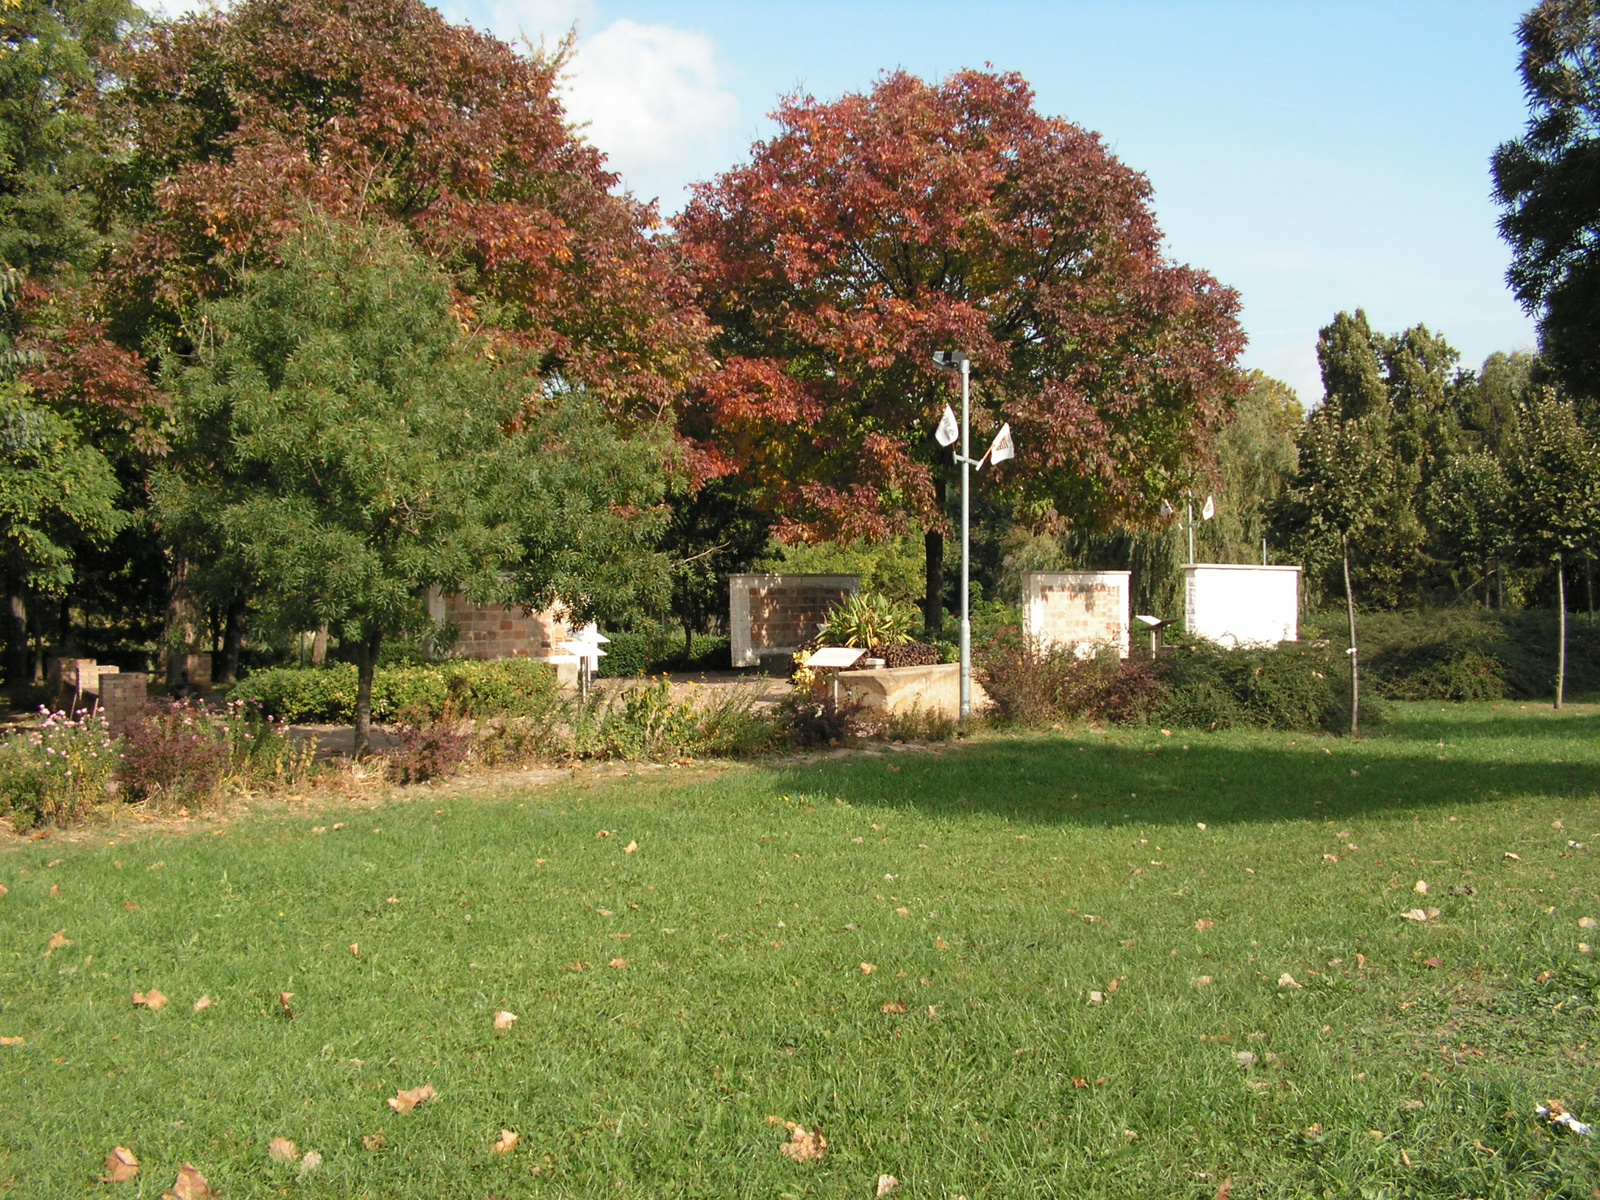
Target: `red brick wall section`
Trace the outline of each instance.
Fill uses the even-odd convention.
[[[101,678],[100,709],[112,733],[120,733],[146,700],[149,675],[142,673],[127,672],[106,675]]]
[[[750,645],[755,651],[789,649],[800,645],[815,634],[830,611],[852,593],[850,589],[836,586],[800,586],[770,589],[754,587],[749,589]]]
[[[519,607],[496,604],[477,604],[461,596],[446,596],[444,600],[445,618],[459,630],[459,636],[452,653],[455,657],[478,660],[530,657],[541,658],[560,651],[556,649],[569,633],[567,624],[548,612],[530,614]]]

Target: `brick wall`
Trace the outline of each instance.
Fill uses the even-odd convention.
[[[431,598],[430,613],[435,620],[447,620],[459,630],[459,637],[452,651],[452,656],[476,660],[528,657],[547,658],[560,655],[559,646],[571,632],[568,623],[552,610],[530,614],[520,607],[497,604],[478,604],[460,595]]]
[[[733,666],[756,666],[762,657],[790,654],[815,634],[831,610],[846,597],[859,591],[858,575],[747,575],[730,575],[730,613],[729,628]]]

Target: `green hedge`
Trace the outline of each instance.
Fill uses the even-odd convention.
[[[523,658],[485,662],[459,661],[378,669],[373,683],[373,720],[420,722],[436,720],[443,716],[482,717],[495,715],[538,716],[551,712],[560,700],[555,673],[548,665]],[[357,688],[357,669],[352,663],[319,668],[278,667],[252,673],[231,690],[229,698],[257,701],[267,712],[287,722],[345,723],[353,720]]]
[[[1399,700],[1442,700],[1547,699],[1552,696],[1557,657],[1557,615],[1547,609],[1499,614],[1487,610],[1462,608],[1402,613],[1357,614],[1364,676],[1383,697]],[[1600,621],[1591,622],[1585,614],[1571,613],[1568,620],[1567,691],[1572,697],[1600,693]],[[1322,613],[1306,620],[1302,637],[1324,636],[1341,651],[1349,644],[1344,613]]]
[[[693,655],[685,654],[685,639],[681,629],[647,628],[642,630],[606,632],[611,641],[605,647],[606,655],[600,662],[600,676],[624,678],[670,671],[701,671],[730,669],[729,638],[721,636],[697,635],[693,640]]]
[[[1155,715],[1163,725],[1213,729],[1254,726],[1290,731],[1346,731],[1350,724],[1348,660],[1340,648],[1321,641],[1285,643],[1275,648],[1227,650],[1206,642],[1173,645],[1162,661],[1166,692]],[[1362,698],[1362,726],[1375,728],[1384,720],[1380,704],[1368,688]]]

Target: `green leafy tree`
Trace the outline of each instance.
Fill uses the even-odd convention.
[[[1557,585],[1558,661],[1555,683],[1555,708],[1563,705],[1566,656],[1566,566],[1600,539],[1600,445],[1578,422],[1574,405],[1547,388],[1522,408],[1517,453],[1511,460],[1511,523],[1519,550],[1530,563],[1553,566]]]
[[[95,448],[85,445],[72,425],[55,413],[33,401],[26,388],[14,382],[0,383],[0,541],[7,597],[7,682],[14,685],[26,682],[27,616],[25,594],[57,595],[73,580],[73,547],[84,541],[103,542],[116,533],[127,518],[116,507],[119,486],[105,458]]]
[[[1600,212],[1600,5],[1594,0],[1544,0],[1522,17],[1518,30],[1522,49],[1520,71],[1531,114],[1523,136],[1503,143],[1492,157],[1495,194],[1503,210],[1499,229],[1514,251],[1508,279],[1517,298],[1537,319],[1543,356],[1570,394],[1578,398],[1586,420],[1600,414]]]
[[[1363,418],[1343,418],[1327,404],[1311,415],[1300,441],[1298,471],[1275,505],[1274,524],[1302,556],[1308,569],[1320,570],[1335,562],[1342,568],[1350,640],[1351,735],[1359,734],[1360,674],[1354,593],[1351,568],[1352,546],[1384,514],[1384,493],[1393,476],[1393,461],[1384,435],[1382,411],[1373,411]]]
[[[1249,376],[1250,389],[1238,403],[1233,420],[1218,433],[1215,448],[1218,487],[1215,519],[1202,528],[1208,552],[1221,562],[1257,562],[1262,540],[1268,536],[1271,511],[1281,491],[1295,472],[1298,461],[1297,440],[1305,423],[1305,411],[1291,387],[1258,371]]]
[[[747,570],[766,550],[770,535],[769,522],[723,480],[711,480],[692,494],[681,496],[674,505],[662,548],[672,558],[672,612],[684,628],[686,654],[692,654],[694,633],[704,629],[714,613],[726,612],[728,601],[728,575]]]
[[[1499,459],[1490,453],[1479,451],[1449,456],[1430,482],[1424,503],[1432,548],[1441,561],[1457,563],[1469,573],[1468,589],[1482,580],[1488,604],[1492,579],[1495,608],[1504,607],[1503,560],[1511,548],[1509,485]]]

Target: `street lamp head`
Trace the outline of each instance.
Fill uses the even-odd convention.
[[[946,371],[959,372],[963,363],[969,362],[968,357],[964,352],[958,351],[936,351],[933,356],[933,360],[937,368]]]

